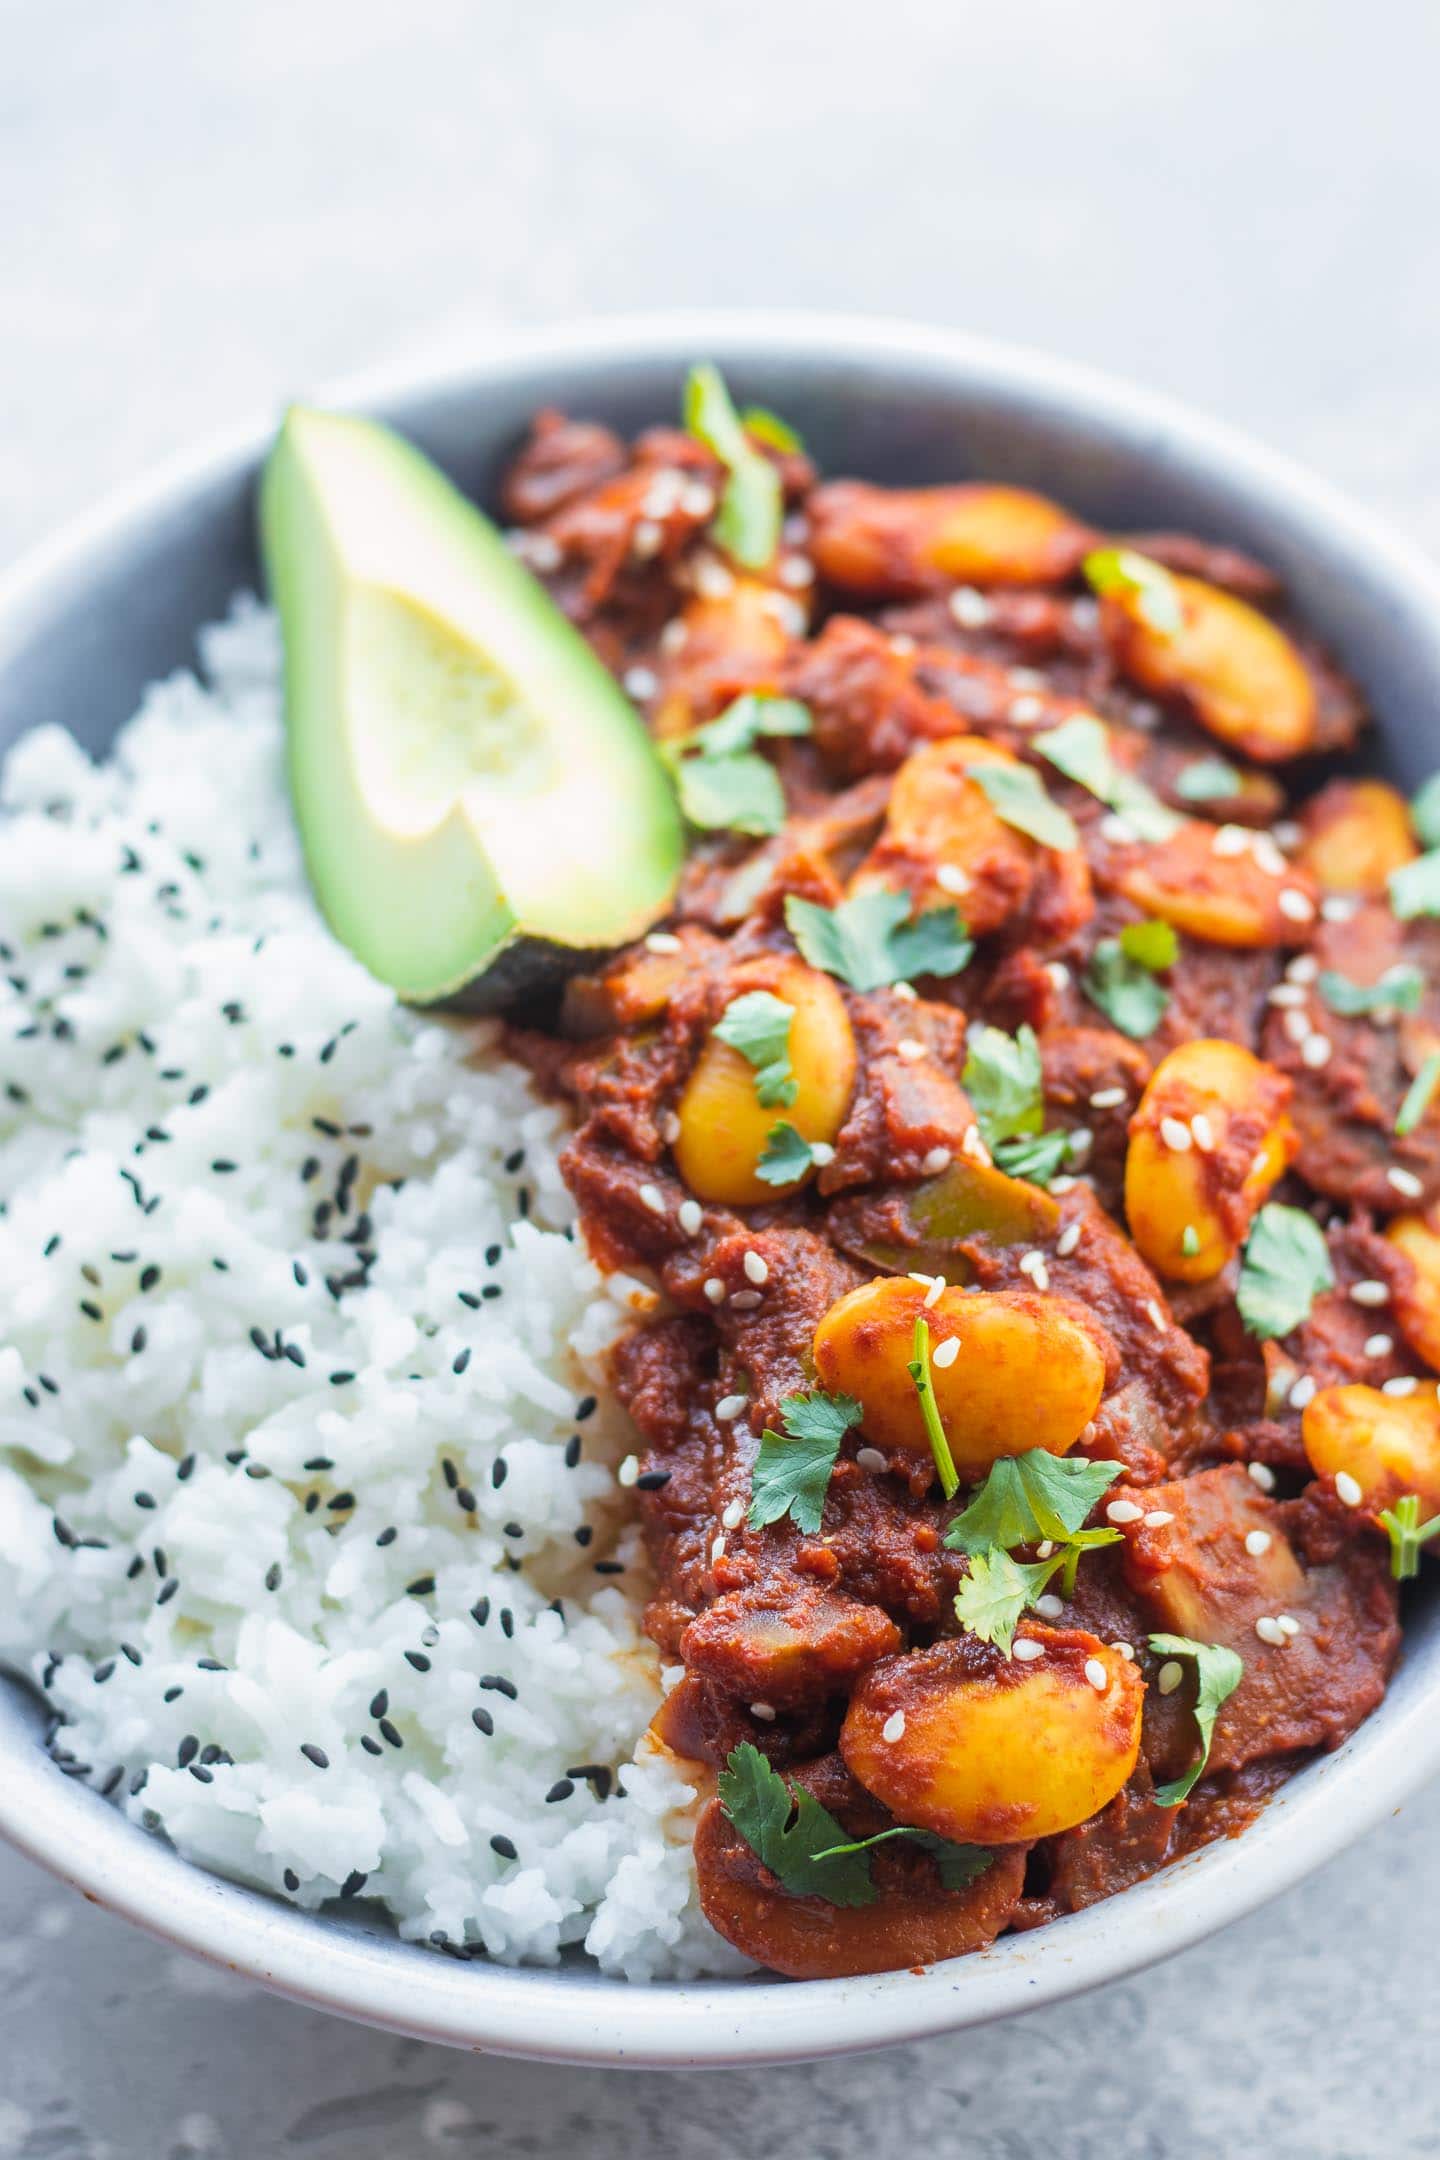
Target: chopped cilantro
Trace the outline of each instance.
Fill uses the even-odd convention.
[[[709,758],[727,757],[753,748],[761,739],[804,736],[812,733],[813,721],[809,708],[798,700],[761,693],[745,693],[735,698],[716,718],[680,738],[673,747],[682,751],[693,751]]]
[[[1334,1278],[1323,1234],[1309,1215],[1294,1207],[1272,1202],[1259,1210],[1245,1245],[1236,1292],[1236,1302],[1245,1328],[1261,1340],[1283,1337],[1309,1318],[1315,1295],[1334,1286]]]
[[[953,1599],[956,1618],[968,1632],[1000,1649],[1007,1658],[1011,1657],[1015,1629],[1024,1611],[1033,1606],[1065,1559],[1063,1551],[1037,1564],[1016,1562],[1003,1548],[993,1548],[971,1556],[969,1572]]]
[[[842,1855],[865,1852],[896,1837],[909,1839],[931,1854],[935,1860],[943,1888],[954,1890],[966,1888],[993,1863],[994,1853],[981,1846],[956,1843],[928,1830],[897,1825],[866,1838],[846,1843],[815,1855],[821,1861]]]
[[[875,1901],[868,1861],[860,1851],[847,1850],[844,1827],[804,1788],[792,1788],[751,1742],[743,1742],[731,1752],[716,1784],[721,1808],[733,1827],[792,1896],[814,1895],[840,1907],[860,1907]]]
[[[1440,915],[1440,845],[1391,872],[1388,881],[1390,904],[1395,915],[1403,921],[1419,917]]]
[[[831,909],[790,894],[785,903],[786,922],[805,960],[862,992],[922,976],[949,977],[968,965],[974,947],[955,908],[946,906],[926,911],[911,921],[909,899],[904,893],[878,890],[853,896]]]
[[[918,1394],[924,1424],[944,1496],[948,1500],[955,1494],[959,1482],[952,1455],[935,1400],[930,1363],[930,1334],[928,1322],[921,1314],[914,1320],[913,1357],[907,1368]]]
[[[1095,715],[1077,714],[1060,726],[1034,738],[1034,746],[1066,776],[1102,801],[1129,825],[1138,839],[1159,842],[1172,837],[1185,821],[1161,801],[1148,784],[1118,762],[1112,753],[1108,728]]]
[[[968,766],[967,776],[978,784],[1000,818],[1007,824],[1051,849],[1072,849],[1078,846],[1078,832],[1068,813],[1050,799],[1038,774],[1028,765],[986,760]]]
[[[1137,612],[1151,628],[1166,636],[1177,634],[1184,622],[1179,592],[1169,571],[1134,549],[1119,547],[1094,551],[1084,559],[1083,572],[1096,594],[1133,594]]]
[[[946,1547],[973,1555],[995,1548],[1009,1549],[1050,1540],[1067,1543],[1076,1537],[1092,1508],[1121,1473],[1121,1465],[1079,1457],[1059,1457],[1043,1449],[1037,1449],[996,1461],[963,1512],[951,1523],[944,1540]],[[1084,1533],[1091,1543],[1100,1542],[1095,1533]]]
[[[772,560],[778,544],[782,517],[782,490],[778,470],[748,439],[720,372],[711,364],[692,367],[684,388],[683,415],[686,430],[709,448],[727,469],[727,478],[711,531],[716,543],[744,567],[760,570]]]
[[[1119,941],[1125,955],[1153,971],[1163,971],[1175,965],[1179,956],[1179,938],[1172,924],[1156,919],[1150,919],[1139,922],[1127,924],[1120,930]]]
[[[1219,757],[1205,756],[1187,763],[1180,771],[1175,782],[1175,790],[1185,801],[1212,802],[1232,799],[1243,789],[1243,774]]]
[[[1017,1137],[998,1142],[993,1152],[994,1162],[1008,1175],[1047,1188],[1070,1155],[1071,1134],[1061,1129],[1052,1129],[1031,1137]]]
[[[1201,1754],[1190,1770],[1181,1777],[1157,1789],[1155,1797],[1160,1806],[1176,1806],[1186,1799],[1203,1771],[1208,1760],[1217,1711],[1240,1684],[1244,1671],[1243,1662],[1235,1651],[1220,1645],[1205,1644],[1184,1637],[1162,1633],[1149,1635],[1149,1645],[1153,1653],[1164,1658],[1194,1658],[1196,1667],[1197,1689],[1194,1713],[1201,1740]]]
[[[782,453],[803,455],[805,448],[803,437],[787,422],[767,408],[757,405],[749,405],[742,409],[740,416],[742,425],[747,433]]]
[[[779,1409],[784,1432],[765,1429],[754,1467],[748,1521],[752,1527],[762,1527],[790,1516],[799,1529],[812,1534],[820,1529],[826,1492],[841,1441],[862,1416],[861,1405],[851,1398],[815,1391],[785,1397]]]
[[[1418,839],[1424,849],[1440,849],[1440,772],[1436,772],[1424,783],[1412,800],[1410,806],[1411,821]]]
[[[674,768],[677,792],[683,816],[692,827],[704,831],[734,831],[750,837],[771,837],[782,829],[785,818],[784,794],[777,772],[763,756],[750,752],[720,757],[686,758]]]
[[[1122,1034],[1139,1041],[1154,1033],[1168,1010],[1170,992],[1156,978],[1151,966],[1128,953],[1119,938],[1103,938],[1096,944],[1084,977],[1084,992]]]
[[[1397,1136],[1405,1137],[1418,1126],[1427,1113],[1440,1081],[1440,1050],[1427,1056],[1407,1091],[1395,1120],[1394,1129]]]
[[[756,1165],[756,1175],[763,1183],[779,1187],[799,1182],[814,1164],[815,1156],[812,1146],[790,1122],[780,1121],[770,1128],[764,1149]]]
[[[1420,1519],[1420,1503],[1417,1494],[1408,1494],[1396,1500],[1393,1507],[1379,1512],[1378,1521],[1386,1530],[1390,1538],[1392,1577],[1402,1582],[1418,1575],[1421,1547],[1440,1532],[1440,1513],[1422,1523]]]
[[[790,1065],[789,1045],[795,1008],[768,991],[759,990],[742,995],[728,1006],[713,1031],[719,1039],[741,1054],[755,1069],[755,1092],[760,1105],[767,1107],[793,1104],[799,1090]]]
[[[1032,1028],[1022,1025],[1013,1037],[993,1025],[981,1023],[971,1027],[962,1084],[979,1121],[983,1138],[993,1153],[1002,1142],[1020,1136],[1040,1134],[1044,1115],[1042,1064],[1037,1039]]]
[[[1418,1008],[1424,988],[1424,977],[1419,969],[1406,962],[1389,967],[1374,983],[1360,984],[1332,970],[1323,970],[1316,981],[1320,995],[1333,1011],[1343,1016],[1355,1016],[1389,1008],[1413,1012]]]

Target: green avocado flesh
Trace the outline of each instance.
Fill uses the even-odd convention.
[[[579,635],[482,514],[421,454],[380,424],[297,407],[285,419],[260,483],[260,531],[267,577],[283,625],[289,781],[311,882],[329,925],[370,971],[411,1002],[493,1007],[639,935],[665,911],[682,864],[682,829],[670,782],[633,707]]]

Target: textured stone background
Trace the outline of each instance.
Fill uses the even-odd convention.
[[[1143,0],[885,0],[741,0],[693,9],[665,0],[41,0],[0,0],[0,558],[9,558],[101,492],[228,419],[372,359],[482,339],[493,326],[668,303],[805,303],[910,313],[1052,347],[1191,397],[1296,453],[1440,548],[1440,279],[1436,275],[1438,12],[1424,0],[1212,0],[1201,9]],[[722,2160],[772,2150],[823,2160],[912,2151],[1000,2160],[1157,2160],[1203,2152],[1270,2160],[1353,2160],[1440,2152],[1433,2065],[1440,1792],[1293,1895],[1158,1973],[988,2032],[828,2067],[674,2077],[558,2072],[431,2051],[306,2014],[173,1957],[0,1855],[0,2160],[400,2160],[435,2153]]]

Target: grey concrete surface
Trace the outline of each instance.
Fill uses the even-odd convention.
[[[228,419],[367,361],[482,339],[497,326],[666,303],[793,303],[905,312],[1059,349],[1193,398],[1301,456],[1440,548],[1440,277],[1436,277],[1438,13],[1428,0],[1212,0],[1202,9],[1166,0],[885,0],[733,0],[718,9],[633,0],[0,0],[0,559],[7,559],[103,491]],[[925,2152],[987,2160],[1166,2160],[1189,2154],[1340,2160],[1440,2152],[1434,2085],[1440,1792],[1275,1906],[1160,1971],[997,2029],[828,2067],[677,2077],[548,2071],[426,2050],[303,2013],[174,1958],[0,1854],[0,2160],[399,2160],[434,2153],[723,2160],[768,2151],[824,2160]]]

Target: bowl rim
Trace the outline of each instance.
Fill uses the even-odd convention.
[[[1288,1888],[1397,1808],[1440,1768],[1440,1720],[1431,1713],[1424,1676],[1403,1661],[1384,1703],[1345,1745],[1289,1782],[1241,1837],[1214,1843],[1120,1896],[961,1960],[915,1971],[805,1984],[777,1980],[633,1982],[605,1976],[455,1962],[297,1910],[191,1864],[60,1775],[0,1695],[0,1836],[55,1875],[161,1940],[302,2003],[422,2040],[551,2062],[654,2067],[781,2063],[895,2045],[1055,2002],[1173,1955]],[[1230,427],[1106,373],[989,338],[878,316],[726,308],[623,315],[466,340],[438,360],[399,362],[347,376],[316,394],[321,403],[362,410],[478,390],[544,364],[685,363],[698,352],[717,351],[758,367],[783,359],[856,362],[874,369],[924,362],[965,387],[1063,404],[1077,429],[1144,430],[1229,486],[1366,555],[1375,583],[1440,622],[1440,570],[1336,489]],[[50,597],[74,585],[105,549],[138,532],[149,516],[257,465],[274,429],[270,418],[231,428],[110,494],[0,575],[0,672],[7,665],[7,636]]]

